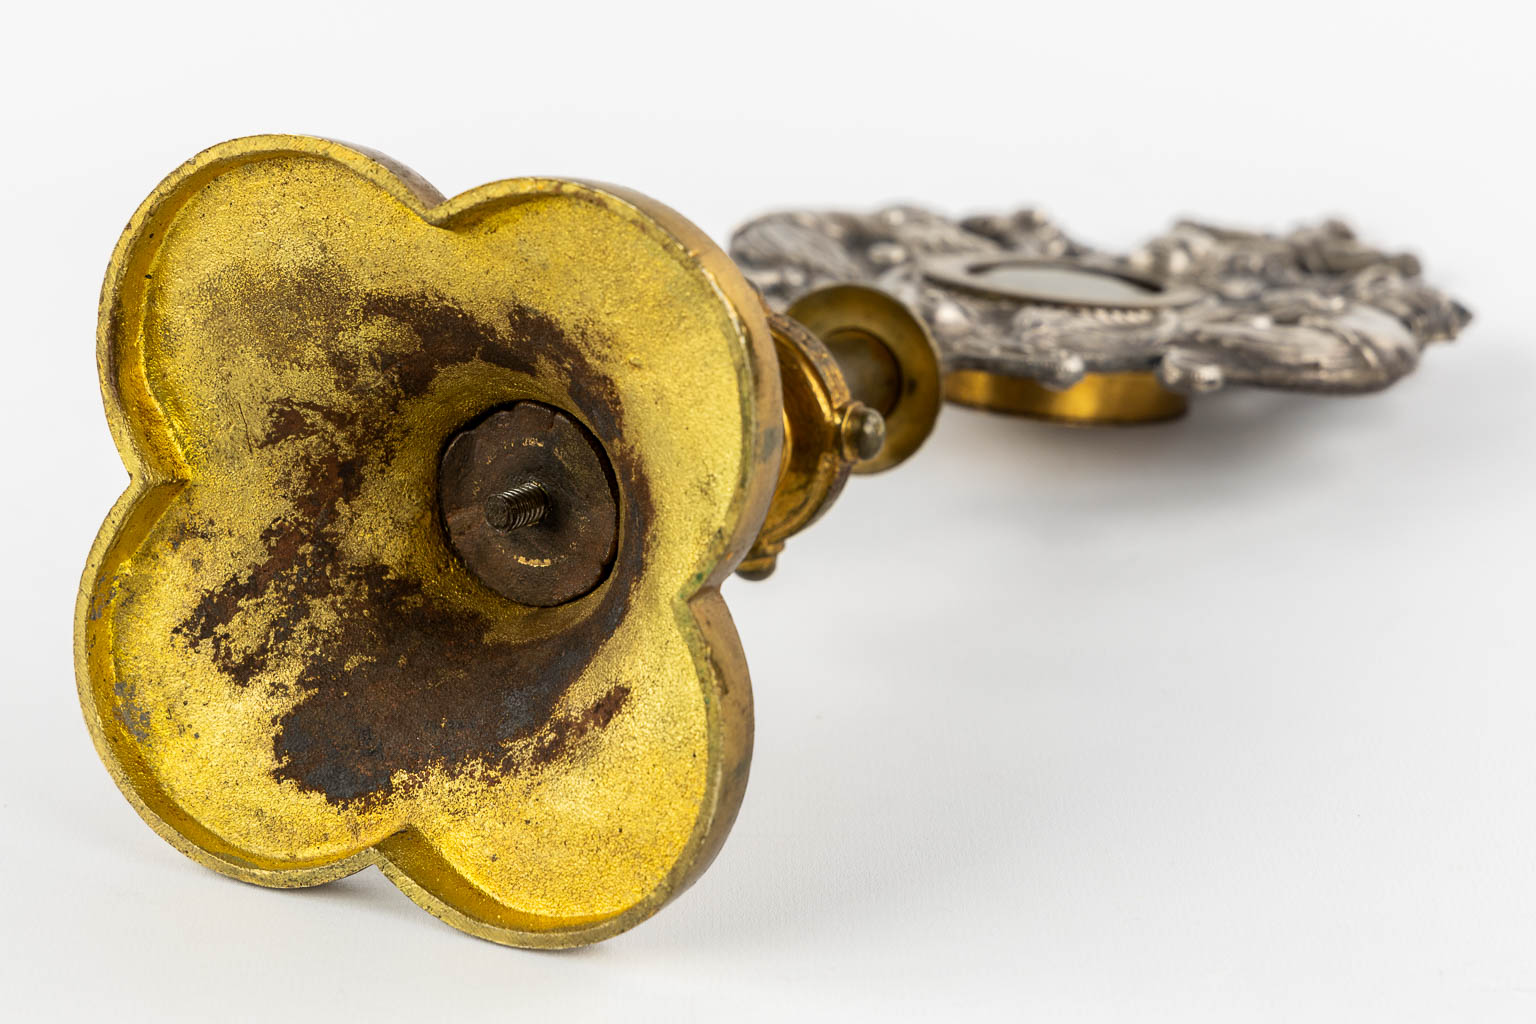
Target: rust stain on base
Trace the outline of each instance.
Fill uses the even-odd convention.
[[[420,342],[410,353],[380,353],[378,366],[362,367],[339,346],[322,349],[339,389],[332,404],[282,398],[272,401],[257,446],[291,453],[292,470],[284,492],[294,511],[272,521],[260,536],[266,557],[253,567],[230,575],[202,596],[175,632],[207,655],[235,686],[244,686],[281,660],[297,657],[305,664],[296,683],[302,699],[274,725],[275,774],[338,803],[390,794],[399,783],[434,765],[451,772],[471,762],[507,772],[546,764],[566,754],[574,740],[608,724],[630,691],[617,683],[593,710],[574,721],[551,719],[556,705],[627,611],[630,585],[640,569],[640,535],[651,515],[645,482],[637,467],[627,467],[623,506],[632,539],[617,556],[617,577],[593,611],[567,633],[520,643],[492,641],[485,622],[433,600],[418,582],[380,565],[349,565],[341,550],[350,506],[390,451],[378,437],[378,425],[427,392],[443,369],[479,360],[527,373],[531,364],[517,353],[574,351],[557,324],[531,310],[515,310],[500,331],[441,299],[367,294],[359,301],[344,281],[306,276],[241,284],[261,293],[242,300],[271,310],[275,320],[359,315],[341,305],[355,303],[365,319],[404,325]],[[584,411],[595,411],[610,436],[620,436],[622,421],[601,381],[567,360],[568,380]],[[247,647],[235,639],[237,618],[264,615],[260,641]],[[519,764],[509,745],[541,734],[532,754]],[[327,629],[303,628],[322,606],[337,625]]]
[[[271,886],[315,885],[376,864],[420,906],[469,933],[515,945],[562,946],[596,941],[642,921],[699,875],[719,847],[740,800],[751,746],[751,697],[741,650],[717,589],[761,526],[781,456],[781,407],[771,341],[758,297],[704,234],[663,205],[620,189],[552,179],[506,179],[446,201],[397,165],[335,142],[266,135],[216,146],[176,169],[133,215],[108,268],[97,335],[107,419],[133,481],[97,536],[77,603],[75,657],[81,704],[99,755],[128,800],[160,836],[200,863],[234,878]],[[559,410],[601,443],[617,499],[617,544],[593,588],[566,602],[507,601],[458,559],[442,528],[437,474],[451,437],[498,409],[525,401]]]

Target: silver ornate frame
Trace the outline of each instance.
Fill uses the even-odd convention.
[[[774,308],[782,309],[805,293],[827,284],[854,281],[881,287],[915,308],[931,328],[949,370],[969,369],[1034,380],[1051,389],[1066,389],[1087,374],[1152,370],[1167,389],[1184,394],[1206,393],[1230,384],[1337,393],[1379,391],[1414,370],[1427,343],[1452,339],[1472,318],[1467,308],[1422,281],[1420,263],[1413,255],[1381,251],[1360,242],[1345,224],[1332,220],[1281,235],[1229,230],[1186,220],[1127,255],[1106,254],[1079,243],[1033,209],[953,220],[923,209],[896,205],[870,214],[795,212],[771,214],[745,224],[732,237],[730,253]],[[987,281],[985,267],[1010,262],[1063,267],[1118,276],[1147,285],[1145,300],[1100,301],[1014,289]]]

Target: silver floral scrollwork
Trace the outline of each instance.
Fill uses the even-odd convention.
[[[1067,388],[1087,374],[1154,369],[1166,388],[1184,394],[1206,393],[1230,383],[1341,394],[1382,389],[1413,370],[1425,345],[1453,338],[1471,319],[1467,308],[1422,281],[1419,261],[1411,255],[1380,250],[1360,242],[1346,225],[1332,220],[1280,234],[1234,231],[1185,220],[1129,254],[1109,254],[1080,244],[1035,210],[954,220],[917,208],[898,205],[869,214],[794,212],[767,215],[743,225],[731,239],[731,254],[773,307],[780,309],[819,286],[852,281],[880,286],[915,308],[932,329],[948,370],[970,369],[1033,379],[1052,389]],[[995,284],[987,269],[1012,265],[1118,279],[1134,294],[1109,298]]]

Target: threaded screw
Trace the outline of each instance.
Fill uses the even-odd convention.
[[[484,502],[484,511],[487,522],[495,529],[505,532],[509,532],[540,523],[550,511],[548,495],[540,484],[534,481],[527,481],[492,495]]]

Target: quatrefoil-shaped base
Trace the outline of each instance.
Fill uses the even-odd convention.
[[[761,304],[724,254],[672,210],[619,189],[546,179],[503,180],[446,201],[416,175],[373,154],[314,138],[264,137],[227,142],[196,157],[170,176],[133,217],[108,268],[98,348],[108,419],[133,482],[108,519],[90,556],[79,601],[76,651],[81,703],[101,755],[128,799],[159,833],[194,859],[233,877],[274,887],[319,884],[376,863],[419,904],[463,930],[504,943],[545,947],[593,942],[644,919],[701,872],[725,836],[745,783],[751,740],[751,693],[737,639],[717,590],[761,527],[779,463],[781,414],[772,343]],[[618,501],[618,537],[606,579],[557,608],[517,604],[483,583],[456,556],[439,521],[438,462],[454,435],[497,410],[532,400],[571,418],[604,449]]]

